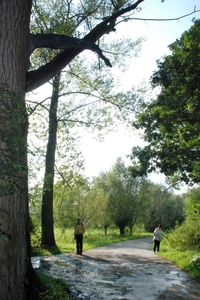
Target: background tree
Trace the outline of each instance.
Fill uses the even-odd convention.
[[[30,16],[32,4],[32,0],[2,0],[0,6],[0,33],[1,39],[0,54],[2,65],[0,77],[1,101],[1,120],[6,120],[1,122],[1,133],[0,140],[2,169],[1,167],[1,184],[3,193],[0,200],[0,207],[3,220],[2,223],[3,231],[11,238],[10,242],[3,240],[1,242],[1,265],[0,273],[3,279],[0,283],[1,297],[8,300],[13,299],[28,299],[32,291],[31,288],[34,278],[30,261],[30,255],[29,248],[30,242],[28,224],[29,214],[28,216],[27,177],[27,149],[26,145],[27,125],[27,120],[25,103],[24,99],[25,91],[30,91],[42,85],[57,74],[73,59],[81,52],[87,49],[96,52],[103,61],[109,66],[111,65],[107,58],[103,55],[101,49],[95,44],[102,36],[111,32],[115,29],[117,18],[119,22],[121,17],[126,21],[128,17],[126,14],[134,11],[143,0],[138,1],[131,5],[131,3],[124,3],[115,14],[112,4],[105,2],[101,2],[102,8],[93,1],[92,2],[96,9],[92,9],[93,15],[91,14],[89,19],[85,19],[89,27],[86,34],[80,35],[81,38],[75,38],[53,34],[48,35],[44,34],[29,34],[29,28]],[[29,59],[34,50],[42,47],[53,49],[62,49],[62,52],[56,55],[53,59],[42,66],[27,73],[29,65]],[[73,16],[83,18],[84,17],[84,10],[81,13]],[[82,3],[74,2],[76,6],[82,8]],[[100,16],[96,15],[99,10]],[[88,5],[84,6],[88,9]]]
[[[116,87],[117,76],[108,76],[102,66],[98,69],[94,67],[94,61],[90,59],[92,65],[86,66],[85,59],[78,59],[66,69],[63,76],[61,73],[55,76],[52,85],[52,90],[51,103],[49,109],[44,101],[38,102],[37,106],[41,105],[49,111],[49,119],[47,149],[45,157],[45,169],[42,198],[42,216],[41,220],[42,228],[42,236],[41,240],[43,247],[48,247],[55,246],[55,242],[53,226],[53,197],[54,167],[56,158],[57,128],[60,129],[59,123],[68,128],[68,129],[78,125],[95,128],[105,132],[105,128],[111,127],[118,120],[128,122],[131,118],[131,113],[134,109],[135,102],[137,102],[137,96],[134,90],[127,93],[118,91],[120,86]],[[80,25],[80,20],[72,19],[69,17],[72,9],[71,4],[67,6],[52,0],[53,1],[39,1],[34,4],[32,27],[33,32],[66,34],[72,36]],[[103,48],[112,53],[117,53],[121,52],[121,56],[118,55],[118,59],[115,64],[119,65],[121,69],[125,66],[124,56],[129,57],[133,51],[136,56],[140,50],[141,40],[133,42],[127,40],[126,48],[121,41],[112,43],[112,51],[106,43]],[[41,49],[32,56],[32,61],[34,66],[39,65],[52,58],[52,53],[46,49]],[[35,103],[31,110],[36,114],[37,112]],[[89,69],[93,69],[92,75]],[[65,20],[68,15],[69,21]],[[65,81],[67,85],[67,90],[65,87]],[[80,105],[76,105],[79,100]],[[59,145],[60,151],[62,147]]]
[[[185,200],[186,206],[185,210],[188,218],[195,219],[195,218],[200,216],[200,192],[199,188],[193,188],[183,195]]]
[[[42,237],[41,241],[43,246],[48,247],[55,246],[55,240],[53,226],[53,192],[54,174],[55,154],[56,150],[57,132],[57,110],[59,94],[59,90],[60,74],[57,74],[54,79],[53,84],[53,92],[51,98],[51,104],[49,112],[49,132],[48,139],[46,156],[45,161],[45,171],[43,187],[42,200],[42,219],[41,217],[42,223]]]
[[[159,223],[163,224],[164,230],[169,229],[175,227],[177,223],[181,224],[184,220],[185,215],[184,210],[184,202],[183,198],[179,195],[174,195],[172,191],[171,191],[159,184],[149,183],[148,190],[148,206],[146,209],[145,214],[146,214],[144,222],[144,226],[146,230],[151,232],[157,227]]]
[[[98,213],[97,218],[98,222],[97,224],[101,226],[103,226],[105,233],[106,236],[108,228],[112,223],[112,221],[110,217],[108,206],[108,201],[110,188],[107,182],[107,172],[102,172],[98,175],[100,176],[95,177],[93,183],[92,181],[92,186],[96,192],[96,197],[98,197],[100,201],[96,202],[98,203],[98,210],[97,208]]]
[[[62,176],[62,180],[56,182],[54,189],[54,205],[55,225],[60,228],[62,228],[64,234],[65,229],[74,226],[77,216],[81,216],[82,219],[87,222],[90,217],[92,213],[88,212],[88,207],[90,203],[84,200],[89,190],[89,184],[86,178],[82,177],[80,174],[67,171],[66,172],[63,166]],[[91,210],[92,212],[92,205]]]
[[[144,148],[134,147],[131,156],[133,164],[132,173],[135,176],[149,173],[158,169],[167,176],[179,175],[181,180],[190,184],[199,183],[200,179],[199,172],[199,161],[200,157],[199,144],[199,133],[200,129],[199,125],[200,111],[199,100],[200,92],[200,88],[199,84],[200,80],[199,73],[200,47],[199,43],[200,31],[200,22],[198,19],[191,28],[182,34],[181,38],[176,40],[169,48],[173,53],[165,57],[163,61],[157,61],[158,69],[153,75],[151,79],[153,87],[158,89],[158,94],[157,99],[146,104],[143,112],[139,114],[135,126],[144,130],[144,138],[147,143]]]
[[[132,236],[134,224],[135,225],[144,227],[144,225],[148,217],[148,212],[150,197],[149,185],[153,184],[144,177],[138,177],[136,180],[137,185],[136,188],[136,200],[135,198],[136,203],[132,217],[127,226],[128,226],[130,230],[130,233]]]
[[[120,235],[125,235],[125,228],[128,224],[133,226],[137,218],[138,207],[140,204],[138,200],[138,183],[137,179],[133,179],[130,175],[124,163],[121,158],[118,158],[114,166],[107,175],[107,184],[109,189],[108,202],[108,209],[110,217],[114,224],[118,227],[120,231]]]
[[[65,181],[59,181],[55,184],[54,191],[54,201],[55,219],[55,223],[58,227],[63,229],[64,234],[65,229],[73,227],[78,216],[80,215],[86,227],[97,227],[101,225],[101,221],[102,213],[104,207],[102,191],[94,185],[91,185],[87,180],[87,179],[77,174],[77,177],[74,176],[73,183],[69,184],[69,182]]]

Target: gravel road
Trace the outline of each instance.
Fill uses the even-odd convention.
[[[170,300],[200,300],[200,282],[195,281],[184,272],[171,263],[166,260],[161,258],[151,250],[152,238],[145,238],[126,242],[122,242],[85,251],[82,256],[72,253],[62,254],[41,258],[40,269],[47,274],[64,279],[70,285],[70,289],[74,299],[91,300],[159,300],[163,299]]]

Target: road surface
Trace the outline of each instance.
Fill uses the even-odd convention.
[[[82,256],[73,253],[61,254],[42,258],[40,266],[41,270],[50,275],[64,279],[70,285],[70,289],[74,299],[93,300],[159,300],[163,299],[168,300],[200,300],[200,283],[193,279],[183,271],[178,268],[173,264],[153,253],[151,249],[152,242],[152,238],[144,238],[135,240],[113,244],[85,251]]]

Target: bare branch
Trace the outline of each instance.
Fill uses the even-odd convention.
[[[71,119],[60,119],[60,121],[64,122],[68,121],[67,122],[77,123],[79,124],[90,125],[97,126],[102,129],[105,127],[100,123],[96,122],[89,122],[81,120]]]
[[[196,8],[194,11],[185,15],[178,17],[174,18],[160,19],[156,19],[140,18],[128,18],[131,20],[138,21],[136,20],[141,21],[160,21],[158,22],[164,21],[162,22],[171,21],[178,21],[189,16],[194,14],[198,12],[200,12],[200,10],[196,10]]]
[[[46,106],[42,104],[51,98],[49,97],[48,97],[43,100],[39,102],[33,101],[31,101],[27,99],[26,102],[29,103],[35,104],[36,105],[32,108],[31,109],[30,113],[28,114],[29,116],[34,113],[34,111],[38,108],[36,107],[40,106],[46,110],[48,110]]]
[[[56,173],[57,172],[59,174],[63,181],[63,182],[67,184],[67,185],[70,189],[71,191],[72,187],[68,180],[66,180],[66,179],[62,172],[60,171],[59,170],[55,164]]]

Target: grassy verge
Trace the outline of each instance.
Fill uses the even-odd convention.
[[[200,280],[200,252],[198,251],[187,250],[175,249],[170,246],[169,242],[165,239],[161,242],[161,249],[159,253],[160,256],[170,261],[186,272],[192,277],[198,280]]]
[[[60,279],[58,279],[48,276],[37,270],[36,272],[40,283],[40,291],[39,295],[38,300],[72,300],[72,298],[70,295],[69,287],[64,280]]]
[[[83,246],[85,251],[93,248],[119,242],[131,240],[144,237],[152,236],[152,233],[143,232],[138,229],[134,230],[133,235],[131,235],[126,232],[126,235],[122,237],[119,234],[119,230],[115,228],[109,229],[107,235],[104,234],[104,229],[88,229],[84,236],[84,241]],[[74,233],[72,229],[67,229],[62,233],[60,229],[56,228],[55,231],[55,237],[57,246],[50,249],[42,249],[40,246],[39,237],[41,236],[39,232],[32,234],[31,238],[32,248],[32,256],[54,255],[56,254],[63,253],[76,252],[76,247],[74,237]]]

